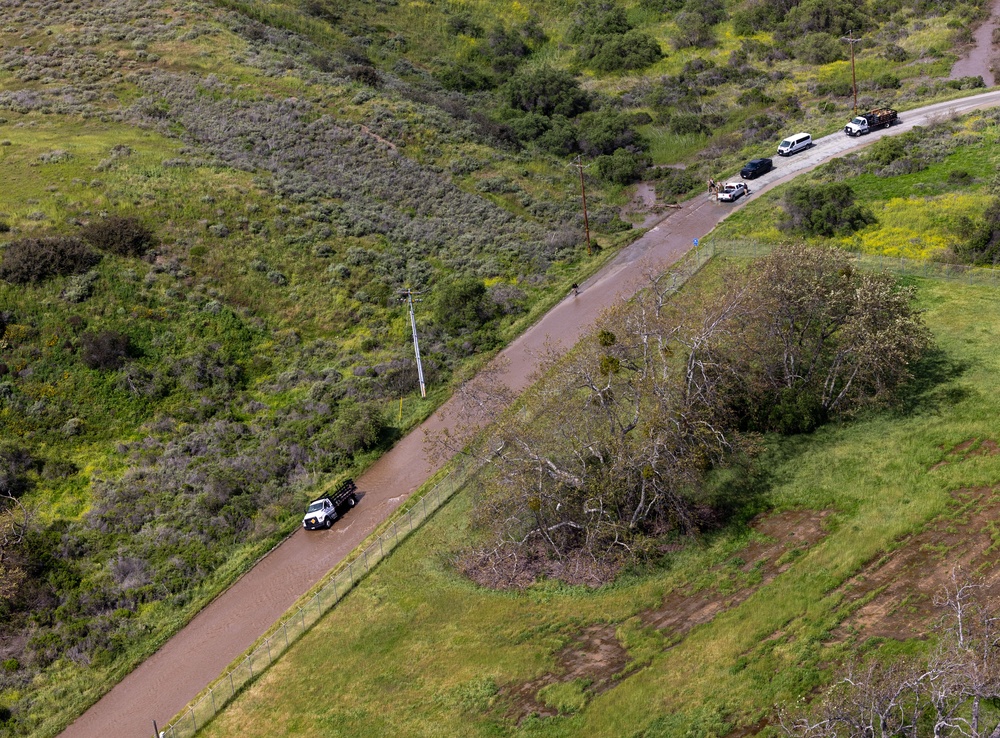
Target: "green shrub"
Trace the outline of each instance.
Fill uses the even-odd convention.
[[[109,371],[119,369],[124,363],[130,351],[130,341],[127,335],[112,330],[106,330],[99,332],[87,332],[81,335],[80,340],[81,349],[80,354],[81,359],[88,368],[101,371]]]
[[[907,142],[903,136],[888,136],[880,139],[868,148],[867,153],[869,160],[883,166],[890,164],[894,161],[903,157],[907,154],[908,148]]]
[[[435,72],[434,76],[442,86],[448,89],[464,92],[473,92],[490,90],[496,86],[496,79],[493,75],[473,65],[461,64],[452,64],[444,69]]]
[[[550,120],[550,126],[548,130],[536,139],[537,145],[544,150],[557,155],[568,155],[578,151],[578,133],[572,122],[562,115],[553,115]]]
[[[467,12],[460,12],[449,17],[447,23],[448,31],[453,35],[465,35],[474,38],[481,38],[484,33],[484,29],[475,22]]]
[[[385,426],[385,420],[378,406],[374,403],[359,403],[351,401],[345,401],[338,410],[338,416],[333,425],[334,444],[349,455],[375,447]]]
[[[628,21],[623,7],[619,5],[595,0],[584,0],[578,4],[573,16],[573,20],[569,31],[566,36],[567,40],[573,43],[579,43],[584,42],[596,36],[621,35],[633,29]]]
[[[645,157],[629,152],[623,149],[619,149],[610,155],[603,155],[597,158],[596,165],[598,176],[607,181],[620,185],[627,185],[640,179],[647,165]]]
[[[699,186],[699,180],[690,172],[685,169],[661,168],[655,170],[657,180],[655,187],[657,198],[668,201],[675,201],[678,197],[694,190]]]
[[[135,217],[111,216],[100,220],[93,221],[82,228],[79,234],[87,243],[96,248],[126,257],[142,257],[156,242],[152,231]]]
[[[794,46],[794,52],[796,57],[810,64],[822,65],[842,59],[845,53],[842,42],[825,32],[817,32],[804,35]]]
[[[0,263],[0,279],[16,284],[38,283],[53,277],[85,272],[100,261],[100,255],[92,251],[79,238],[73,237],[55,236],[53,237],[35,237],[20,239],[9,244]]]
[[[506,102],[512,108],[547,116],[560,115],[571,118],[589,109],[589,97],[580,87],[575,77],[567,72],[546,66],[535,69],[515,74],[505,87]]]
[[[786,224],[789,228],[809,235],[830,236],[848,234],[875,222],[875,218],[871,212],[856,203],[853,189],[847,183],[839,182],[825,185],[801,185],[790,188],[785,198]]]
[[[464,331],[474,331],[483,326],[492,316],[491,307],[487,298],[487,290],[482,281],[474,277],[466,277],[445,284],[437,292],[434,299],[433,314],[436,322],[449,333],[456,335]]]
[[[605,72],[645,68],[662,58],[663,54],[658,42],[647,33],[633,30],[628,33],[610,36],[595,36],[582,46],[579,52],[580,58],[596,70]]]
[[[583,114],[579,120],[579,147],[582,152],[591,156],[614,153],[619,147],[635,151],[645,151],[648,145],[641,135],[632,128],[629,116],[616,111],[606,109]]]

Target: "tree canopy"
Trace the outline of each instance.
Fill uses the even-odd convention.
[[[706,475],[712,468],[744,463],[755,454],[758,432],[805,432],[830,418],[890,403],[911,376],[910,368],[929,346],[929,336],[912,304],[912,293],[888,276],[855,270],[843,252],[789,245],[745,268],[732,267],[716,297],[696,305],[668,299],[667,279],[661,276],[641,297],[604,315],[595,331],[565,360],[557,362],[517,412],[501,414],[492,432],[475,450],[486,465],[475,519],[492,534],[492,544],[469,558],[467,571],[490,584],[523,583],[528,560],[547,561],[547,573],[574,581],[601,579],[623,563],[651,552],[663,533],[694,534],[713,521],[722,503],[707,494]],[[481,396],[491,396],[488,381]]]

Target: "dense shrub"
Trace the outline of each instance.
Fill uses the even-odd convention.
[[[569,119],[561,115],[553,115],[550,120],[550,126],[547,131],[536,139],[537,145],[544,150],[557,155],[568,155],[579,151],[578,138],[578,132]]]
[[[490,90],[496,86],[496,78],[486,71],[472,65],[464,64],[452,64],[441,70],[437,71],[434,75],[441,85],[447,89],[465,92],[473,92]]]
[[[595,162],[598,176],[607,181],[620,185],[627,185],[640,179],[647,165],[646,157],[629,152],[623,149],[618,149],[613,154],[599,156]]]
[[[1000,198],[995,198],[985,210],[981,221],[969,223],[964,230],[968,232],[964,241],[953,247],[955,254],[965,262],[981,265],[995,265],[1000,264]]]
[[[505,88],[506,101],[510,107],[547,116],[560,115],[571,118],[589,109],[589,100],[587,95],[580,87],[575,77],[567,72],[547,66],[543,66],[536,69],[517,73],[508,83]]]
[[[579,147],[582,152],[591,156],[597,156],[603,154],[612,154],[618,149],[623,148],[633,152],[645,151],[648,145],[639,133],[633,129],[629,116],[619,112],[606,109],[583,114],[579,121]]]
[[[340,21],[341,15],[335,6],[333,0],[302,0],[301,7],[306,14],[312,17],[323,20],[331,24],[336,24]]]
[[[889,136],[881,138],[868,148],[867,153],[869,160],[881,166],[885,166],[907,155],[909,148],[908,143],[913,143],[904,140],[905,134],[898,136]]]
[[[474,38],[481,38],[484,33],[484,29],[474,21],[472,17],[466,12],[460,12],[449,17],[447,23],[447,27],[450,33],[454,35],[465,35]]]
[[[662,58],[663,54],[658,42],[650,35],[641,31],[634,30],[623,34],[608,36],[596,36],[581,46],[579,53],[580,58],[596,70],[607,72],[625,70],[640,69],[650,65]]]
[[[467,330],[474,331],[479,328],[492,317],[491,305],[487,297],[487,290],[481,279],[466,277],[445,284],[436,291],[433,309],[434,320],[449,333],[457,334]]]
[[[853,31],[863,31],[869,24],[861,5],[850,0],[804,0],[788,9],[777,35],[784,40],[791,40],[812,34],[824,33],[832,37],[846,36]]]
[[[573,16],[572,24],[566,36],[567,40],[574,43],[582,43],[596,36],[604,36],[625,34],[633,28],[628,21],[623,6],[599,0],[584,0],[578,4]]]
[[[875,222],[875,218],[870,211],[855,203],[854,191],[847,183],[840,182],[824,185],[801,185],[790,188],[785,198],[786,226],[794,230],[810,235],[827,236],[841,235],[853,232]]]
[[[106,330],[98,332],[85,332],[80,337],[80,358],[89,369],[107,371],[119,369],[123,365],[130,350],[130,341],[127,335],[112,330]]]
[[[18,497],[28,489],[30,483],[27,475],[29,471],[35,468],[36,462],[28,449],[16,444],[5,442],[0,447],[0,496],[7,495]],[[0,514],[4,509],[4,503],[0,499]]]
[[[664,168],[655,169],[657,179],[655,189],[657,197],[666,201],[675,201],[679,197],[700,187],[699,179],[686,169]]]
[[[487,40],[491,65],[496,72],[507,74],[513,73],[523,59],[529,55],[530,49],[526,42],[518,33],[508,30],[503,26],[497,23],[489,33]]]
[[[675,21],[677,30],[671,41],[676,49],[681,49],[691,47],[697,47],[706,48],[714,45],[715,40],[712,28],[699,13],[691,12],[686,10],[677,14]]]
[[[17,284],[37,283],[53,277],[85,272],[99,262],[101,257],[86,246],[80,238],[56,236],[54,237],[24,238],[11,242],[3,254],[0,264],[0,279]]]
[[[335,445],[346,453],[351,454],[370,449],[377,445],[381,434],[385,426],[385,420],[377,404],[373,403],[359,403],[347,401],[338,408],[338,416],[333,425],[333,435]]]
[[[845,53],[842,42],[825,32],[818,32],[805,35],[793,45],[795,56],[800,59],[810,64],[822,65],[842,59]]]
[[[81,229],[80,235],[87,243],[96,248],[126,257],[142,257],[156,242],[152,231],[135,217],[111,216],[100,220],[92,221]]]

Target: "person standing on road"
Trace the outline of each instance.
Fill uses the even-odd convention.
[[[717,186],[714,178],[708,178],[708,193],[711,194],[715,193],[717,190]]]

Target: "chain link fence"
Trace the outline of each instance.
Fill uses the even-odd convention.
[[[447,474],[426,493],[409,501],[392,518],[385,529],[365,546],[361,547],[340,571],[320,587],[310,599],[285,615],[250,653],[236,662],[199,697],[180,713],[160,734],[165,738],[191,738],[246,686],[259,676],[341,599],[403,540],[447,501],[479,467],[465,458],[452,461]],[[962,281],[971,284],[998,285],[998,270],[993,269],[854,253],[854,261],[861,268],[890,272],[895,274]],[[729,241],[709,240],[688,252],[670,271],[670,291],[678,290],[709,261],[716,256],[752,259],[770,253],[772,245],[750,241]]]

